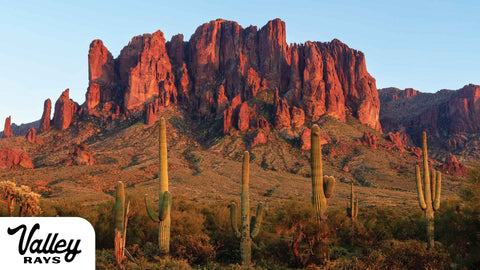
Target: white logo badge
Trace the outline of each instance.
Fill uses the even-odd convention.
[[[89,222],[83,218],[73,217],[27,217],[15,218],[0,217],[0,259],[2,267],[7,266],[9,267],[4,269],[16,269],[20,270],[27,269],[46,269],[53,270],[58,269],[81,270],[95,269],[95,233],[93,228]]]

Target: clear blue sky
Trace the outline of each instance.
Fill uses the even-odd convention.
[[[4,118],[11,114],[13,123],[23,123],[37,120],[41,117],[44,99],[51,97],[53,104],[65,88],[70,88],[71,97],[82,105],[88,82],[87,54],[91,40],[100,38],[115,57],[134,35],[162,30],[168,39],[174,34],[182,32],[187,40],[200,24],[219,18],[237,21],[244,27],[251,25],[263,26],[268,20],[279,17],[286,22],[288,42],[327,41],[337,38],[350,46],[365,53],[368,71],[377,81],[377,88],[393,86],[401,88],[411,87],[424,91],[432,92],[443,88],[457,89],[468,83],[480,84],[480,1],[419,1],[368,1],[210,1],[108,1],[104,0],[86,1],[10,1],[0,0],[0,130],[2,130]]]

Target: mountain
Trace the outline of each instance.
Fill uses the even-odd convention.
[[[150,192],[156,188],[158,134],[156,121],[162,116],[168,120],[169,170],[173,191],[198,200],[230,199],[239,185],[238,178],[241,156],[244,150],[251,151],[253,196],[274,202],[291,197],[308,199],[311,189],[309,154],[311,125],[318,122],[322,131],[325,172],[338,178],[338,204],[345,202],[351,180],[357,181],[365,204],[375,204],[386,197],[390,198],[388,204],[406,206],[415,204],[414,165],[420,162],[421,151],[416,145],[415,133],[406,127],[395,130],[394,126],[423,108],[413,104],[404,117],[384,109],[384,104],[404,110],[395,104],[424,95],[411,90],[407,94],[397,89],[377,91],[374,78],[367,72],[364,54],[349,47],[336,39],[330,42],[306,42],[302,44],[286,44],[286,23],[276,18],[258,30],[254,25],[244,28],[235,22],[218,19],[200,26],[187,42],[180,33],[167,42],[161,31],[134,37],[115,59],[100,39],[91,42],[88,55],[89,81],[85,103],[80,105],[70,99],[68,88],[60,95],[53,108],[50,100],[45,100],[43,116],[35,125],[39,129],[35,135],[30,129],[28,137],[11,137],[0,140],[0,149],[24,149],[34,165],[33,169],[0,170],[0,179],[15,178],[18,183],[27,183],[52,201],[72,197],[91,203],[109,198],[116,182],[121,179],[133,192]],[[432,166],[453,174],[464,172],[464,166],[443,163],[447,153],[431,152]],[[442,187],[447,196],[458,191],[457,176],[445,177]],[[455,156],[447,155],[450,163],[458,162]],[[55,116],[49,119],[52,108]],[[384,100],[381,112],[380,99]],[[453,95],[446,91],[444,96]]]
[[[89,86],[86,96],[86,104],[82,107],[87,114],[97,115],[101,112],[129,115],[141,111],[151,116],[166,106],[178,106],[199,120],[223,119],[223,133],[229,133],[231,128],[241,131],[249,130],[265,126],[279,128],[302,128],[305,124],[317,121],[321,115],[328,114],[341,121],[345,121],[349,113],[376,130],[381,130],[378,117],[380,105],[374,79],[367,72],[363,53],[352,49],[337,40],[327,43],[315,42],[287,45],[285,35],[285,23],[278,19],[272,20],[259,30],[254,25],[244,29],[235,22],[218,19],[200,26],[187,42],[182,35],[177,35],[167,42],[161,31],[134,37],[115,60],[99,39],[90,44],[89,61]],[[269,114],[262,116],[263,107],[267,107]]]
[[[404,132],[415,141],[419,138],[419,134],[425,130],[431,139],[440,150],[455,153],[462,156],[462,159],[467,159],[472,160],[480,158],[479,147],[480,117],[480,85],[469,84],[457,90],[441,90],[435,93],[423,93],[413,89],[408,89],[402,90],[394,88],[379,89],[379,96],[381,101],[380,120],[384,131],[399,131]]]

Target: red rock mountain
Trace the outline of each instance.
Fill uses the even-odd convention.
[[[381,113],[381,121],[385,131],[407,130],[410,136],[414,137],[425,130],[432,136],[440,138],[453,138],[457,135],[464,132],[471,133],[480,131],[480,86],[469,84],[460,89],[455,91],[449,90],[442,90],[434,94],[428,93],[421,93],[417,91],[412,92],[408,89],[395,93],[390,89],[379,89],[382,104]]]
[[[3,138],[7,138],[12,137],[11,122],[11,116],[10,116],[6,118],[4,128],[3,134]]]
[[[182,35],[173,36],[168,42],[161,31],[134,37],[115,60],[100,40],[94,40],[89,47],[89,86],[83,108],[90,114],[109,109],[113,113],[121,106],[121,113],[128,114],[143,110],[150,125],[162,107],[172,105],[183,108],[195,118],[208,120],[223,119],[225,133],[229,133],[232,128],[242,131],[260,127],[297,128],[318,120],[321,115],[327,114],[341,121],[346,121],[346,115],[350,114],[374,129],[381,130],[379,119],[380,104],[374,80],[367,72],[363,53],[352,49],[337,40],[328,43],[310,42],[303,44],[286,44],[286,23],[276,18],[258,30],[255,26],[244,28],[235,22],[220,19],[201,25],[187,42]],[[253,106],[251,100],[258,99],[261,92],[274,95],[272,115],[267,119],[260,117],[258,112],[260,108]],[[54,118],[54,126],[60,130],[68,127],[70,116],[61,121]],[[56,113],[65,101],[54,108]],[[74,111],[70,105],[68,112]]]
[[[40,133],[45,131],[49,129],[51,120],[50,121],[51,109],[51,101],[50,99],[46,99],[44,103],[44,108],[42,116],[40,122],[39,131]]]
[[[56,129],[60,130],[64,130],[68,128],[72,121],[73,116],[77,111],[78,105],[69,98],[69,89],[66,89],[62,94],[55,104],[55,108],[53,121],[53,125]]]

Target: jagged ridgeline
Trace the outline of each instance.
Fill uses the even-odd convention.
[[[243,29],[238,23],[219,19],[200,26],[187,42],[180,33],[167,42],[161,31],[134,37],[122,50],[118,58],[113,57],[101,40],[95,40],[91,43],[88,57],[89,63],[89,85],[86,95],[86,102],[81,106],[70,100],[68,91],[64,92],[55,105],[53,124],[55,128],[63,130],[69,127],[75,115],[99,117],[103,115],[115,119],[121,116],[144,115],[147,124],[153,124],[158,118],[158,113],[163,107],[174,106],[181,108],[195,118],[207,120],[222,119],[224,134],[229,134],[232,129],[243,131],[269,126],[273,128],[294,127],[298,128],[308,126],[325,114],[345,122],[347,114],[353,114],[360,122],[378,130],[382,129],[378,120],[380,105],[374,78],[367,72],[363,53],[350,48],[338,40],[327,42],[308,42],[301,44],[286,44],[286,24],[279,19],[272,20],[258,30],[254,25]],[[40,132],[50,128],[50,115],[51,103],[47,100],[44,105],[44,113],[40,122]],[[254,106],[255,100],[260,100],[271,107]]]

